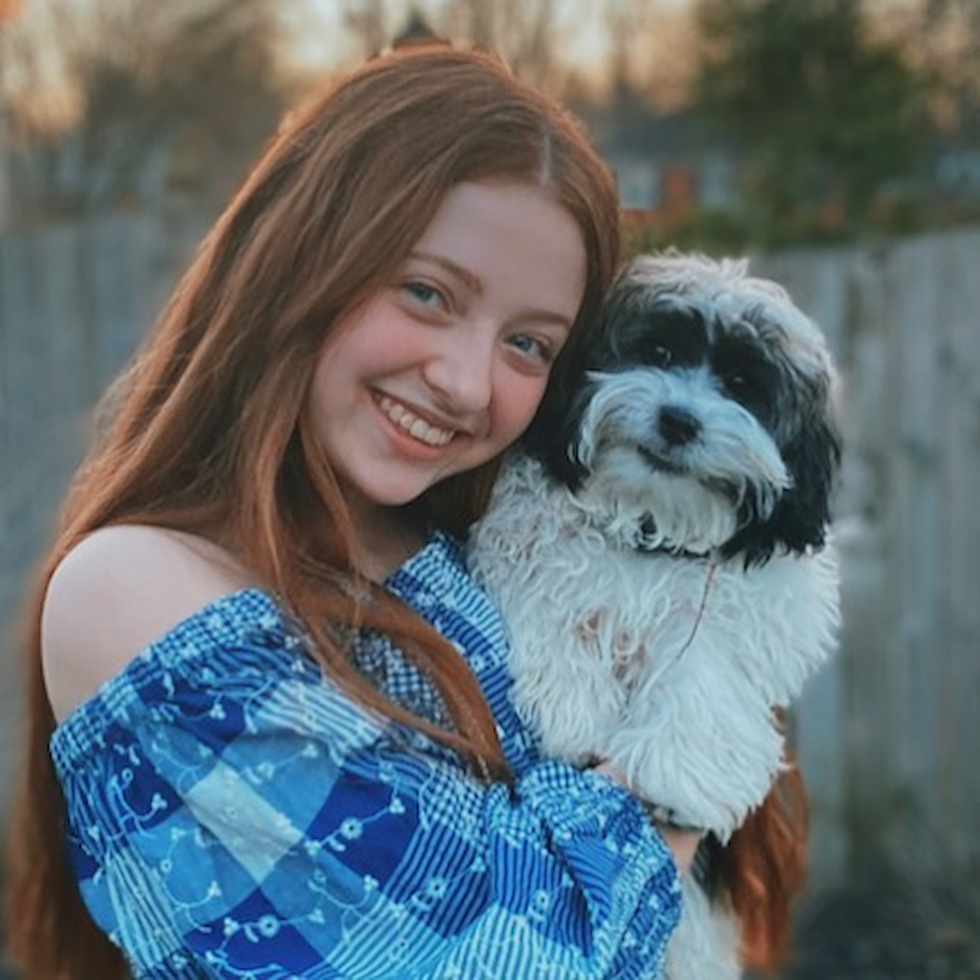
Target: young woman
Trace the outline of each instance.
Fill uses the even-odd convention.
[[[455,539],[479,513],[498,456],[529,424],[569,335],[590,317],[617,264],[617,205],[609,175],[571,119],[488,56],[429,46],[378,57],[286,123],[211,232],[115,394],[112,419],[74,481],[36,597],[30,641],[30,751],[12,830],[8,935],[13,957],[28,978],[199,977],[654,977],[678,915],[678,869],[687,866],[697,837],[659,830],[613,775],[541,759],[508,705],[503,625],[467,575]]]

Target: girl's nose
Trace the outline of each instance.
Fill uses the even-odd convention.
[[[475,413],[485,410],[491,402],[494,353],[494,340],[486,329],[473,328],[465,331],[457,326],[447,331],[441,338],[440,346],[427,361],[423,372],[426,381],[443,401],[446,409],[458,413]]]

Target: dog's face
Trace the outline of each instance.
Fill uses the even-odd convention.
[[[829,519],[829,499],[839,461],[840,440],[832,415],[833,368],[821,333],[774,283],[746,277],[744,264],[687,257],[646,257],[634,260],[613,286],[595,329],[577,343],[568,363],[568,374],[553,387],[530,439],[531,448],[584,500],[613,515],[620,525],[634,524],[638,546],[701,553],[720,548],[726,555],[743,554],[748,563],[765,560],[779,547],[798,552],[822,544]]]

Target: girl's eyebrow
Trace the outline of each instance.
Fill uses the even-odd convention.
[[[478,295],[484,293],[484,283],[480,278],[468,269],[441,255],[423,252],[413,252],[408,258],[429,262],[438,266],[464,283],[465,286]],[[526,311],[525,319],[557,324],[570,330],[574,319],[557,311],[536,308]]]
[[[448,258],[436,254],[421,252],[412,252],[410,257],[435,264],[463,282],[469,289],[479,294],[484,291],[484,285],[481,279],[469,270]]]

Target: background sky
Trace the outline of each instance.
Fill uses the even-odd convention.
[[[296,58],[302,63],[312,65],[328,63],[343,64],[353,59],[349,41],[343,30],[343,4],[335,0],[302,0],[294,16],[301,22],[308,17],[305,23],[297,23],[295,33]],[[608,49],[609,38],[605,28],[601,7],[592,0],[553,0],[556,17],[556,30],[569,60],[582,66],[599,65]],[[672,23],[664,25],[666,29],[673,29],[673,22],[690,9],[691,0],[656,0],[646,6],[653,8],[656,15],[664,17]],[[389,15],[391,31],[396,32],[412,11],[426,5],[404,0],[385,4],[385,12]],[[479,0],[490,4],[495,0]]]

